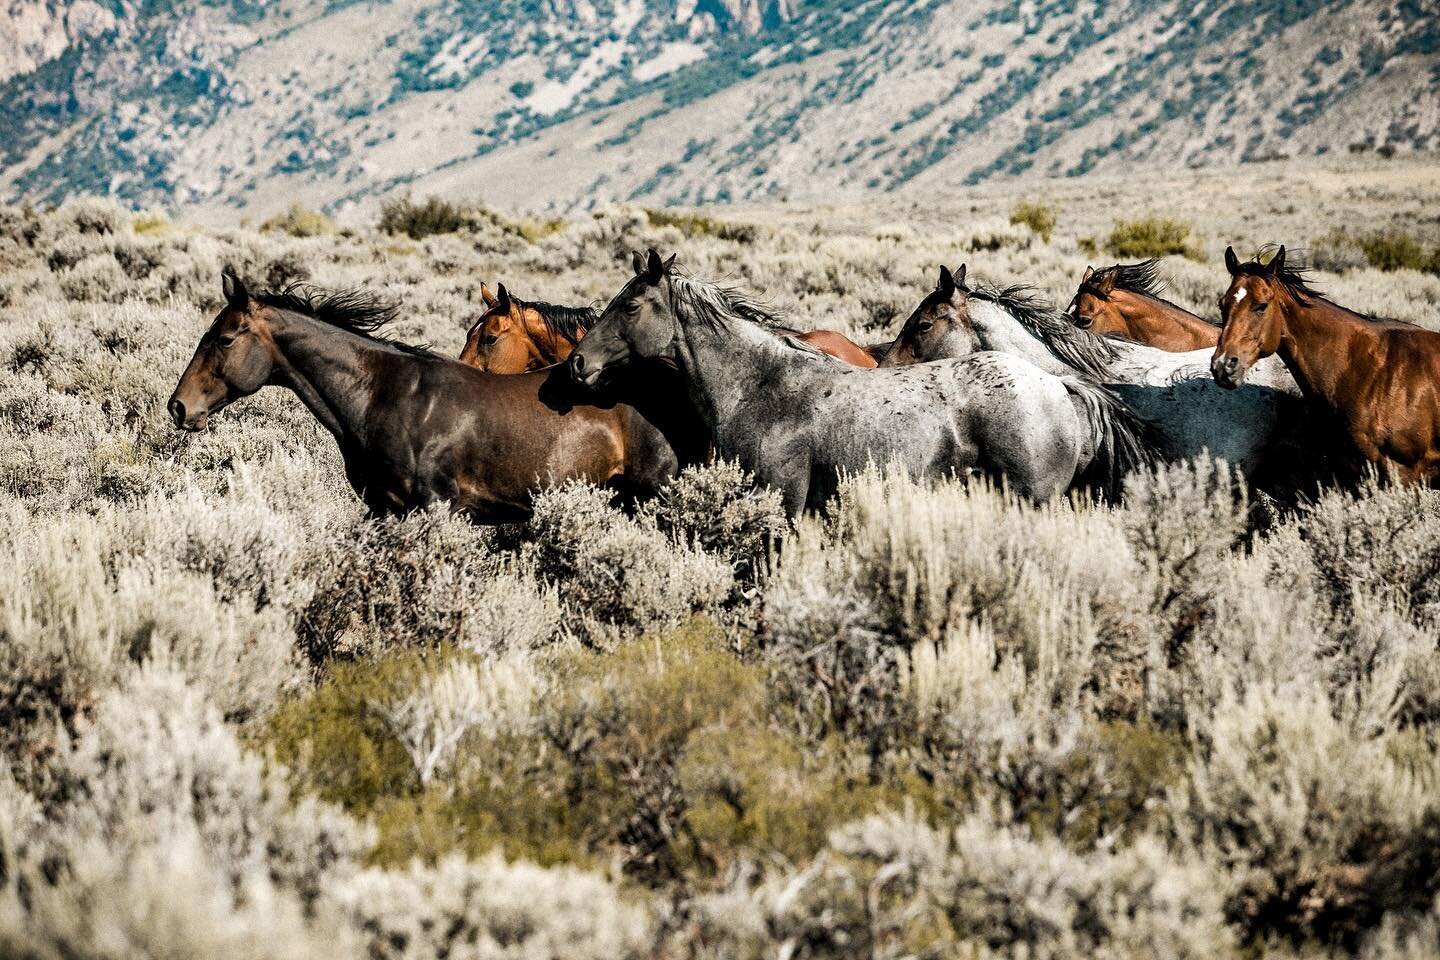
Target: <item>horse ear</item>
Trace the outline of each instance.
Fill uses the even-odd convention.
[[[482,300],[487,307],[493,307],[498,301],[496,295],[490,290],[486,284],[482,281],[480,292]]]
[[[495,301],[497,305],[508,312],[511,305],[511,298],[504,284],[502,283],[498,285],[498,295]]]
[[[1277,274],[1284,269],[1286,254],[1286,249],[1284,245],[1281,245],[1278,250],[1268,263],[1267,270],[1272,275]]]
[[[1225,253],[1224,259],[1227,270],[1231,276],[1238,276],[1240,271],[1240,263],[1231,246],[1227,246]]]
[[[937,283],[937,290],[941,295],[947,299],[954,293],[955,288],[955,284],[953,276],[949,268],[942,264],[939,271],[939,279]]]
[[[1103,297],[1107,297],[1114,291],[1116,280],[1116,275],[1114,271],[1111,271],[1102,276],[1098,283],[1093,284],[1093,289]]]
[[[644,256],[638,250],[633,252],[632,257],[632,264],[634,272],[636,276],[643,276],[646,271],[646,262]]]
[[[958,270],[954,272],[954,282],[957,287],[966,290],[965,283],[967,268],[966,264],[962,263]]]
[[[222,291],[228,305],[233,308],[242,308],[248,304],[250,299],[249,293],[243,282],[231,266],[226,266],[222,273]]]
[[[668,274],[673,266],[676,259],[677,254],[673,253],[665,259],[662,265],[663,267],[663,271]]]
[[[649,248],[646,266],[646,275],[652,282],[657,281],[663,276],[666,269],[666,265],[661,259],[655,248]]]
[[[1081,283],[1083,285],[1091,280],[1095,272],[1093,266],[1087,266],[1083,275]]]

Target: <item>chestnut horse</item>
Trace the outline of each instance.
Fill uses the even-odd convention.
[[[539,301],[527,302],[510,295],[503,284],[498,285],[498,295],[492,294],[483,283],[481,293],[487,308],[470,328],[460,361],[492,373],[518,373],[564,362],[598,316],[593,309],[582,307],[564,307]],[[874,352],[888,349],[889,343],[866,349],[837,332],[826,330],[799,331],[776,327],[781,331],[822,352],[857,367],[874,368],[879,362]]]
[[[1302,270],[1287,266],[1285,247],[1281,246],[1268,263],[1240,262],[1230,247],[1224,259],[1232,280],[1219,305],[1225,323],[1211,363],[1211,373],[1218,384],[1232,389],[1240,385],[1256,360],[1275,354],[1280,357],[1308,398],[1333,414],[1360,456],[1380,469],[1382,475],[1402,482],[1432,484],[1440,472],[1440,334],[1403,322],[1366,317],[1332,303],[1312,288]]]
[[[338,443],[351,486],[373,515],[401,514],[442,500],[478,523],[523,521],[530,514],[532,492],[538,487],[575,478],[608,484],[633,497],[652,494],[678,471],[677,457],[662,433],[628,405],[603,409],[581,404],[564,371],[497,377],[438,355],[376,336],[397,310],[362,291],[325,292],[309,287],[292,287],[278,293],[250,293],[235,273],[226,271],[222,284],[226,303],[200,341],[167,406],[176,428],[198,432],[225,406],[270,384],[292,389]]]
[[[1079,287],[1065,314],[1075,326],[1101,336],[1115,336],[1170,352],[1182,352],[1213,348],[1218,340],[1220,327],[1160,297],[1164,284],[1158,273],[1158,260],[1152,259],[1132,264],[1118,264],[1099,270],[1087,267]]]
[[[498,284],[498,295],[482,283],[481,294],[486,309],[470,329],[460,361],[491,373],[506,374],[520,373],[564,361],[594,320],[594,311],[588,308],[559,306],[541,301],[528,302],[512,296],[503,284]]]

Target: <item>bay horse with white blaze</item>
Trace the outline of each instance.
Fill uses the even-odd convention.
[[[1232,279],[1219,304],[1225,323],[1210,366],[1215,381],[1224,387],[1238,388],[1258,359],[1278,354],[1308,398],[1332,414],[1360,457],[1379,468],[1383,476],[1406,483],[1433,484],[1440,473],[1440,334],[1403,322],[1368,317],[1342,307],[1323,297],[1311,286],[1303,270],[1287,265],[1284,245],[1264,264],[1257,260],[1241,263],[1231,248],[1226,249],[1225,262]]]
[[[1164,283],[1158,272],[1158,259],[1131,264],[1118,264],[1098,270],[1087,267],[1077,291],[1065,313],[1074,325],[1099,336],[1114,336],[1169,352],[1183,352],[1213,348],[1218,340],[1220,327],[1163,298]]]
[[[628,405],[604,409],[584,405],[562,370],[515,376],[493,376],[439,355],[376,336],[397,310],[362,291],[324,292],[312,287],[292,287],[277,293],[250,293],[233,271],[223,275],[225,305],[202,337],[167,406],[177,429],[204,430],[212,414],[270,384],[292,390],[339,444],[349,483],[373,515],[401,514],[443,500],[478,523],[512,522],[528,518],[535,489],[573,478],[608,484],[635,498],[652,494],[678,471],[677,457],[661,432]]]

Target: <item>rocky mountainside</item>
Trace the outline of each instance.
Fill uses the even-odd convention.
[[[480,198],[508,206],[571,210],[619,199],[651,204],[862,196],[871,191],[942,189],[996,178],[1223,164],[1330,152],[1440,149],[1440,16],[1431,0],[1133,0],[1117,3],[1040,0],[373,0],[6,0],[10,24],[0,43],[0,196],[52,202],[75,193],[99,193],[219,219],[272,212],[294,200],[342,214],[406,189]]]

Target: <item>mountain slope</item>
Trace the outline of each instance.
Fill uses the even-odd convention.
[[[369,2],[298,0],[65,5],[51,0],[16,0],[48,41],[29,44],[0,93],[0,195],[54,202],[73,192],[98,192],[225,217],[232,207],[266,213],[294,199],[336,211],[369,206],[398,189],[470,194],[513,206],[570,209],[617,199],[689,203],[734,199],[857,196],[873,190],[933,189],[995,177],[1213,164],[1386,146],[1408,151],[1440,147],[1440,22],[1425,0],[1071,3],[1006,0],[811,0],[469,0]]]

